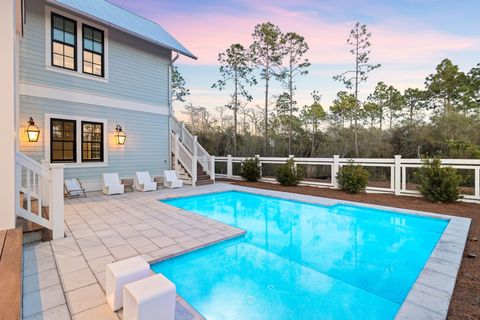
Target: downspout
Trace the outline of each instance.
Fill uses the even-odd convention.
[[[170,136],[172,131],[173,106],[172,99],[172,83],[171,79],[172,75],[172,67],[175,62],[179,57],[179,53],[177,51],[176,54],[174,58],[169,62],[168,69],[168,111],[168,133],[167,137],[169,154],[168,155],[168,159],[167,163],[169,164],[169,171],[172,167],[172,162],[171,164],[172,154],[172,149],[171,140]]]

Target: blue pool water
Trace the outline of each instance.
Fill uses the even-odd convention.
[[[246,236],[228,241],[152,265],[153,271],[164,274],[176,284],[178,293],[209,320],[226,319],[393,319],[399,308],[430,255],[449,221],[445,220],[403,214],[360,206],[342,204],[323,206],[234,191],[171,199],[162,202],[247,230]]]

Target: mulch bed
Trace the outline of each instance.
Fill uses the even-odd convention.
[[[257,182],[255,183],[234,181],[233,184],[249,187],[296,193],[329,198],[395,207],[413,210],[438,213],[471,218],[472,221],[466,247],[457,279],[453,296],[451,301],[448,315],[448,319],[476,320],[480,319],[480,240],[480,205],[476,204],[461,202],[451,204],[431,203],[419,197],[399,196],[388,194],[359,194],[351,195],[339,190],[304,186],[286,187],[277,184]],[[475,254],[477,258],[469,258],[467,254]]]

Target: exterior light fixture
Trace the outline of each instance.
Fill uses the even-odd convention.
[[[117,125],[115,129],[115,140],[118,145],[124,145],[126,140],[126,135],[124,131],[123,131],[121,126],[119,125]]]
[[[27,124],[29,124],[26,130],[27,135],[29,143],[30,142],[37,142],[39,138],[40,132],[39,128],[36,126],[34,121],[32,117],[31,116]]]

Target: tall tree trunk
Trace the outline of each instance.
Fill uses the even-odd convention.
[[[264,151],[264,155],[268,157],[268,110],[269,90],[269,64],[267,63],[265,70],[265,78],[266,82],[265,89],[265,113],[264,118],[265,118],[264,122],[265,126],[265,130]]]
[[[238,80],[237,71],[235,71],[235,83],[234,102],[234,128],[233,137],[234,153],[233,151],[235,158],[237,155],[237,121],[238,101]]]
[[[359,37],[357,34],[356,43],[356,65],[355,86],[355,106],[354,117],[355,117],[354,121],[355,125],[354,130],[354,140],[355,154],[357,158],[359,157],[358,138],[358,131],[357,133],[358,127],[358,117],[357,115],[359,106],[358,103],[358,95],[359,73]]]
[[[289,125],[288,144],[288,155],[292,155],[291,151],[292,133],[292,126],[293,106],[293,92],[292,73],[292,68],[290,65],[290,71],[289,88],[289,92],[290,95],[289,100]]]

